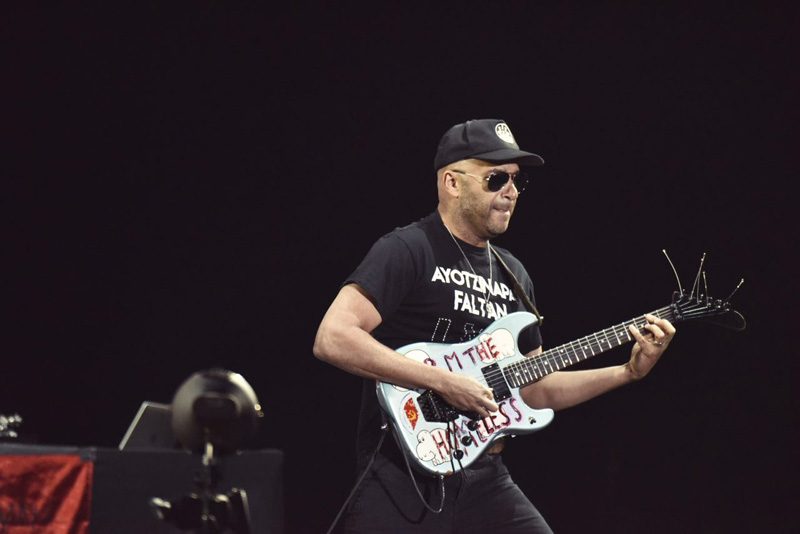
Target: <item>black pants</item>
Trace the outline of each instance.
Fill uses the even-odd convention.
[[[514,533],[553,534],[541,515],[513,481],[499,455],[486,454],[468,468],[445,479],[445,499],[442,513],[436,514],[427,509],[421,501],[405,468],[379,454],[354,498],[345,518],[345,530],[346,534],[413,533],[459,534]],[[441,497],[439,481],[415,473],[420,492],[432,508],[438,509]]]

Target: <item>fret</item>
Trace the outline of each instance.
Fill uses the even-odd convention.
[[[542,378],[548,374],[543,368],[542,365],[542,359],[541,355],[537,357],[536,358],[535,363],[536,367],[536,371],[537,370],[539,374],[536,378]]]
[[[645,326],[648,324],[647,319],[642,316],[641,320],[642,318],[641,326],[637,325],[637,329],[638,329],[640,333],[642,333],[646,332]]]
[[[601,353],[605,351],[607,349],[603,347],[602,341],[599,338],[596,332],[592,336],[597,344],[598,350]]]
[[[516,364],[510,364],[507,369],[503,369],[503,373],[509,383],[513,387],[520,387],[519,373],[513,369]]]
[[[564,359],[564,355],[565,351],[561,348],[558,349],[558,354],[561,360],[563,366],[566,366],[566,362]]]
[[[536,357],[533,363],[534,376],[537,380],[540,379],[545,376],[545,374],[542,369],[540,365],[539,357]]]
[[[648,331],[644,328],[648,323],[643,315],[630,320],[579,339],[548,350],[540,354],[509,365],[502,373],[513,387],[520,388],[536,381],[554,372],[634,340],[627,327],[632,326],[643,332]],[[659,318],[673,320],[672,307],[665,307],[650,313]]]
[[[626,325],[623,325],[624,330],[622,331],[625,333],[627,341],[629,342],[632,341],[632,337],[628,328],[628,327],[627,323]]]
[[[520,364],[513,364],[514,370],[512,377],[513,382],[515,383],[515,387],[521,387],[525,383],[523,379],[522,373],[520,371]]]
[[[623,325],[627,341],[633,341],[634,339],[629,329],[630,325],[635,327],[635,323],[632,321],[625,323]]]
[[[630,341],[627,329],[624,325],[619,325],[618,327],[614,327],[613,332],[618,345],[621,345],[629,341]],[[621,335],[617,328],[622,328],[621,332],[626,335],[622,338]]]
[[[532,382],[533,381],[532,377],[531,379],[530,370],[527,365],[525,367],[524,365],[523,371],[526,376],[528,382]]]
[[[588,357],[579,344],[578,346],[578,350],[579,348],[582,354],[583,352],[583,358],[584,360],[588,358]],[[577,355],[579,360],[581,359],[580,356],[577,351],[575,351],[576,355]],[[576,342],[574,342],[570,344],[572,345]]]
[[[584,355],[584,359],[588,359],[593,355],[591,354],[587,354],[585,345],[583,341],[583,339],[582,339],[578,341],[578,345],[581,351]]]
[[[556,370],[560,370],[567,366],[564,363],[558,356],[555,352],[552,352],[550,357],[555,369]]]
[[[529,361],[519,362],[522,367],[522,376],[525,377],[525,383],[527,384],[536,380],[536,378],[531,371],[533,367]]]
[[[567,356],[567,360],[571,366],[572,362],[572,361],[568,352],[561,347],[562,348],[559,348],[561,354],[562,362],[564,358],[564,354],[568,355]]]
[[[535,360],[531,363],[530,367],[533,374],[533,378],[534,380],[538,380],[544,376],[541,369],[539,369],[539,364],[540,363]]]
[[[571,343],[570,346],[566,348],[571,353],[575,360],[575,364],[581,361],[581,355]]]
[[[609,349],[614,347],[614,346],[608,338],[607,331],[608,330],[604,330],[600,333],[602,333],[606,343]]]

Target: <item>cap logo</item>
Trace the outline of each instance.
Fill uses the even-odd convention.
[[[505,123],[498,123],[495,128],[495,132],[498,137],[502,140],[507,143],[513,144],[515,141],[510,129]]]

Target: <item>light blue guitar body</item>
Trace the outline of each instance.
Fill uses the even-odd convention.
[[[511,365],[528,359],[519,352],[517,338],[523,329],[536,323],[536,316],[527,312],[516,312],[499,319],[473,340],[453,345],[419,342],[401,348],[397,351],[412,359],[472,377],[494,389],[499,411],[487,418],[474,420],[464,414],[458,413],[429,391],[408,389],[383,382],[377,382],[378,398],[394,429],[396,438],[412,465],[422,472],[433,475],[447,475],[474,462],[501,436],[531,433],[548,425],[555,415],[551,409],[536,410],[527,406],[519,396],[519,388],[511,384],[517,380],[507,380],[502,371],[526,374],[525,370],[515,371]],[[529,383],[534,380],[522,380]]]

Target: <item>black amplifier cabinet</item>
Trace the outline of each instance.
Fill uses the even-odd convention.
[[[152,496],[175,502],[187,494],[200,491],[196,482],[203,476],[202,456],[178,451],[121,451],[110,449],[97,449],[94,475],[91,534],[106,534],[179,533],[178,529],[157,519],[150,504]],[[251,523],[251,534],[284,534],[282,476],[283,454],[276,450],[259,450],[218,457],[216,493],[226,494],[233,488],[246,491]]]
[[[177,534],[182,532],[173,525],[159,520],[150,503],[151,498],[157,497],[166,501],[177,502],[183,497],[200,489],[197,483],[204,474],[201,456],[177,450],[141,450],[121,451],[116,449],[0,444],[0,454],[30,455],[73,454],[94,462],[91,511],[90,534]],[[280,450],[266,449],[240,452],[232,455],[217,456],[216,480],[215,493],[228,494],[233,487],[245,491],[249,510],[251,534],[284,534],[283,497],[283,454]]]

